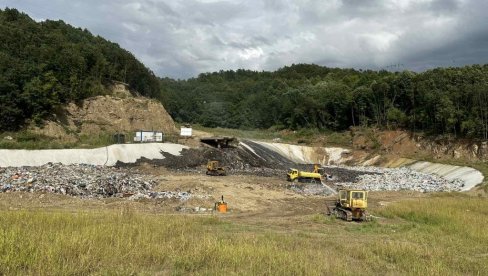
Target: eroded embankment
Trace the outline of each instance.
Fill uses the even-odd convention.
[[[342,164],[352,159],[351,152],[347,149],[335,147],[313,147],[294,145],[279,143],[273,143],[245,140],[240,142],[240,144],[254,151],[258,156],[263,157],[267,160],[271,157],[281,156],[275,159],[284,158],[294,163],[301,164],[318,164],[325,165]]]

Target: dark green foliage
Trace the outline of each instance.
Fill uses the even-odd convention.
[[[132,89],[146,96],[155,97],[160,93],[160,85],[157,78],[129,52],[102,38],[94,36],[86,30],[78,29],[59,21],[48,21],[37,23],[26,15],[14,9],[0,10],[0,130],[18,130],[25,124],[26,119],[32,119],[39,123],[50,114],[55,107],[71,101],[79,101],[88,97],[106,93],[106,88],[113,80],[128,83]]]
[[[202,74],[195,78],[177,81],[168,79],[161,80],[163,91],[161,97],[170,113],[176,121],[202,124],[209,127],[246,128],[285,128],[294,129],[307,128],[337,130],[344,130],[352,126],[374,126],[382,128],[400,128],[428,133],[466,137],[488,139],[488,65],[481,66],[477,65],[460,68],[440,68],[417,74],[412,72],[362,71],[322,67],[317,65],[299,64],[283,68],[273,72],[258,72],[243,70],[218,72]]]

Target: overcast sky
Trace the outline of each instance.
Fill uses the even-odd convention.
[[[294,63],[312,63],[332,67],[349,67],[367,69],[411,70],[420,71],[440,66],[458,66],[477,63],[488,63],[488,1],[482,0],[300,0],[293,1],[280,0],[138,0],[0,0],[0,8],[17,8],[37,20],[60,19],[76,27],[86,28],[90,31],[116,43],[130,51],[160,77],[185,78],[192,77],[204,72],[232,69],[273,70]]]

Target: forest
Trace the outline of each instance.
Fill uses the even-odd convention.
[[[420,73],[408,71],[396,72],[329,68],[312,64],[298,64],[284,67],[272,72],[258,72],[245,70],[227,71],[200,74],[198,77],[186,80],[161,79],[162,91],[160,98],[174,119],[179,122],[195,123],[210,127],[242,128],[247,129],[293,129],[312,128],[320,130],[342,131],[354,126],[377,127],[383,129],[402,129],[434,135],[488,139],[488,65],[475,65],[458,68],[438,68]]]
[[[64,105],[69,102],[78,102],[89,97],[107,93],[107,87],[113,81],[119,81],[129,84],[131,88],[145,96],[156,97],[160,92],[160,85],[156,76],[130,53],[117,45],[98,36],[94,36],[86,29],[75,28],[61,21],[45,21],[38,23],[25,14],[13,9],[0,10],[0,130],[17,130],[22,128],[29,119],[37,123],[48,117],[55,109]]]
[[[462,138],[488,139],[488,65],[474,65],[457,68],[438,68],[419,73],[408,71],[399,72],[330,68],[313,64],[295,64],[272,71],[231,70],[201,74],[197,77],[184,80],[157,77],[128,51],[101,37],[92,35],[88,30],[73,27],[61,21],[50,21],[36,22],[27,15],[14,9],[0,10],[0,130],[20,130],[30,121],[40,123],[59,108],[69,102],[80,102],[89,97],[106,94],[108,86],[115,80],[129,84],[130,88],[143,96],[159,99],[176,122],[199,124],[203,126],[248,129],[288,129],[295,130],[309,128],[320,130],[339,131],[346,130],[353,126],[377,127],[383,129],[402,129],[433,135],[445,135]]]

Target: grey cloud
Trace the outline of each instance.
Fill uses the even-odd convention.
[[[177,17],[181,16],[170,7],[170,6],[163,2],[153,1],[148,1],[147,0],[146,5],[141,6],[144,11],[148,14],[154,13],[157,16],[166,16]]]
[[[454,13],[460,9],[462,5],[461,1],[457,0],[436,0],[429,3],[430,9],[436,12],[441,13]]]
[[[223,45],[224,45],[236,48],[248,48],[253,47],[257,45],[270,45],[272,44],[270,40],[262,36],[258,35],[259,36],[254,36],[244,37],[242,40],[238,41],[231,41],[225,42],[221,41]]]
[[[179,78],[193,77],[203,72],[242,68],[256,70],[273,70],[292,63],[314,63],[332,67],[383,68],[392,64],[404,64],[404,69],[423,70],[439,66],[457,66],[488,61],[488,26],[484,13],[488,8],[488,2],[480,0],[329,0],[258,0],[254,1],[236,0],[105,0],[66,1],[60,0],[0,0],[0,8],[11,7],[24,11],[36,19],[61,19],[77,27],[87,28],[93,33],[105,37],[130,51],[158,75]]]
[[[488,63],[488,30],[481,31],[469,34],[464,40],[459,40],[449,44],[444,45],[424,51],[418,53],[407,57],[407,62],[414,70],[422,70],[431,69],[437,66],[461,66],[465,64]]]

